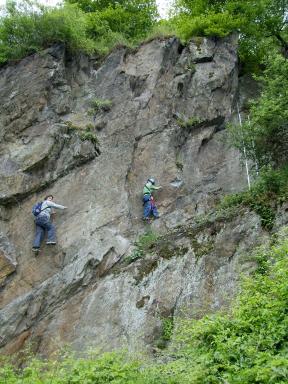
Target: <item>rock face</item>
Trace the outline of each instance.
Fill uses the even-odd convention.
[[[196,317],[228,305],[237,287],[239,274],[254,265],[242,255],[254,244],[265,238],[258,216],[248,212],[226,219],[214,217],[205,226],[193,224],[194,218],[214,207],[217,200],[223,194],[243,189],[246,185],[245,175],[239,161],[239,155],[225,143],[225,125],[232,117],[238,90],[237,41],[233,36],[222,40],[196,39],[184,48],[177,39],[157,40],[140,46],[135,53],[121,47],[101,62],[83,56],[69,57],[62,46],[54,47],[0,70],[0,200],[1,208],[0,267],[1,301],[0,322],[0,342],[2,354],[17,351],[28,341],[32,342],[37,352],[48,354],[69,342],[77,351],[92,346],[110,350],[127,345],[132,349],[154,348],[161,339],[162,317],[176,316],[184,312]],[[47,193],[53,193],[55,201],[68,206],[68,210],[56,215],[58,243],[52,250],[45,243],[36,259],[31,249],[34,231],[31,207]],[[156,198],[161,217],[149,227],[143,223],[141,194],[144,183],[152,176],[163,185]],[[135,257],[134,241],[148,231],[162,237],[147,248],[140,258]]]

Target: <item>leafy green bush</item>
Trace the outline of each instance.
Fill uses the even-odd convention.
[[[287,337],[288,311],[287,313],[288,293],[287,289],[288,267],[287,260],[288,242],[285,237],[279,243],[267,250],[259,249],[260,257],[264,251],[269,262],[266,273],[255,273],[244,281],[240,295],[234,304],[231,314],[227,315],[219,314],[208,316],[198,321],[188,320],[183,320],[182,325],[177,327],[176,332],[177,355],[176,363],[167,364],[166,370],[185,371],[183,375],[189,383],[262,383],[285,383],[288,379],[288,350]]]
[[[176,35],[176,31],[172,23],[167,20],[159,20],[147,34],[145,38],[144,37],[144,41],[150,41],[154,39],[159,39],[172,37]]]
[[[79,138],[80,136],[81,141],[86,141],[86,140],[91,142],[96,145],[99,145],[99,141],[95,133],[94,134],[91,130],[87,130],[87,129],[79,133]]]
[[[85,15],[81,10],[76,7],[71,5],[59,8],[52,9],[38,6],[35,4],[24,1],[20,7],[16,7],[12,2],[7,8],[7,15],[0,17],[0,64],[10,60],[16,60],[20,59],[24,56],[38,51],[55,43],[64,43],[70,51],[81,50],[90,53],[94,50],[94,44],[92,40],[88,38],[86,31],[87,24]]]
[[[240,40],[239,47],[239,56],[246,69],[250,71],[259,71],[263,58],[267,56],[267,53],[274,49],[281,49],[286,57],[288,53],[287,26],[287,17],[288,5],[286,1],[276,0],[216,0],[176,0],[174,3],[174,16],[170,21],[176,28],[177,33],[185,42],[193,36],[208,36],[223,37],[235,32],[239,33]]]
[[[272,229],[274,222],[277,206],[288,199],[288,168],[287,166],[277,170],[268,169],[263,169],[259,178],[252,187],[250,191],[246,191],[235,194],[225,196],[219,206],[219,209],[226,209],[230,207],[239,205],[246,206],[255,211],[261,218],[262,226],[267,229]]]
[[[135,244],[138,247],[141,249],[146,250],[150,248],[157,240],[158,239],[158,235],[154,232],[153,231],[149,231],[139,237]]]
[[[285,165],[288,160],[288,65],[288,61],[279,54],[271,57],[266,61],[266,68],[263,73],[258,79],[263,85],[263,90],[260,98],[251,102],[250,113],[250,121],[246,121],[242,127],[238,125],[232,125],[228,126],[231,141],[235,147],[239,149],[244,156],[244,146],[246,151],[246,156],[260,167],[270,165],[276,168]]]
[[[99,1],[87,0],[68,0],[69,3],[77,4],[84,12],[91,13],[91,18],[97,17],[101,24],[105,24],[113,33],[121,33],[124,38],[135,40],[142,38],[151,30],[156,21],[158,14],[155,0],[103,0]],[[99,23],[94,23],[94,24],[98,30],[97,24]]]
[[[0,65],[10,60],[18,60],[25,56],[50,46],[55,43],[64,43],[70,51],[83,51],[89,54],[95,52],[102,55],[107,53],[114,47],[118,45],[130,45],[144,38],[156,23],[157,11],[155,0],[131,0],[123,2],[104,1],[100,2],[86,1],[67,1],[64,5],[52,8],[43,6],[28,0],[18,3],[11,1],[7,3],[6,10],[0,17]]]
[[[34,384],[38,383],[45,384],[81,384],[86,383],[101,384],[108,383],[123,384],[128,382],[133,383],[139,368],[139,364],[136,360],[132,360],[123,353],[108,353],[100,355],[96,353],[91,353],[84,358],[80,358],[76,359],[73,355],[67,355],[59,361],[47,361],[34,358],[28,363],[24,369],[20,370],[16,370],[12,364],[6,364],[0,368],[0,384]]]
[[[197,117],[195,117],[193,116],[188,119],[179,119],[177,120],[177,124],[182,128],[192,128],[200,124],[202,120]]]
[[[174,326],[174,321],[173,316],[165,318],[162,321],[163,334],[162,336],[164,340],[169,341],[171,340],[173,332]]]
[[[105,55],[109,53],[115,46],[130,46],[131,44],[125,37],[121,32],[113,32],[110,27],[108,21],[103,18],[100,12],[94,12],[86,14],[87,22],[87,33],[89,37],[93,40],[96,52],[101,55]]]
[[[92,142],[95,146],[97,145],[98,146],[99,145],[99,141],[95,133],[93,132],[94,128],[93,124],[87,124],[85,128],[74,124],[73,122],[69,121],[65,121],[65,124],[68,128],[68,133],[74,133],[79,137],[81,141],[87,141],[85,140]]]
[[[93,99],[91,103],[92,107],[93,108],[95,112],[108,111],[111,109],[112,105],[112,101],[107,99]]]
[[[208,16],[204,14],[197,16],[192,17],[187,15],[184,15],[174,20],[174,25],[175,23],[177,33],[182,40],[186,41],[195,36],[211,36],[224,37],[230,34],[232,31],[237,30],[240,24],[240,20],[234,17],[227,12],[219,13],[210,12]]]

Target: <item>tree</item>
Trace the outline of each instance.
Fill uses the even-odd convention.
[[[267,50],[271,48],[271,44],[281,49],[286,58],[288,54],[288,0],[199,0],[175,0],[174,7],[174,19],[181,37],[186,40],[197,34],[209,36],[224,36],[234,31],[239,31],[240,43],[239,53],[242,61],[253,65],[258,64],[264,57]]]
[[[117,33],[121,33],[126,38],[131,39],[138,39],[144,37],[151,29],[156,22],[158,15],[156,0],[66,0],[66,2],[75,4],[83,11],[90,14],[89,18],[92,26],[93,24],[97,29],[96,25],[98,21],[102,24],[107,24],[112,32]],[[92,35],[96,35],[92,28],[91,31]]]
[[[70,51],[81,50],[89,53],[94,50],[94,42],[88,37],[86,32],[87,26],[86,15],[77,6],[68,5],[58,8],[52,8],[38,5],[29,1],[25,0],[19,5],[14,2],[7,2],[6,11],[5,15],[0,18],[0,64],[4,63],[10,60],[18,60],[27,55],[33,53],[49,46],[55,43],[64,43]]]
[[[250,109],[250,121],[246,121],[242,127],[238,126],[230,126],[230,136],[234,145],[243,153],[245,147],[247,156],[261,168],[268,166],[275,168],[279,168],[285,166],[288,160],[288,60],[279,54],[270,56],[266,62],[266,68],[263,73],[258,79],[262,83],[263,89],[261,96],[258,100],[252,101]]]

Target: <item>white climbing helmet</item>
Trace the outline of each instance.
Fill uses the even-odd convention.
[[[148,182],[152,182],[150,183],[154,185],[155,183],[155,179],[154,178],[150,178],[146,181]]]

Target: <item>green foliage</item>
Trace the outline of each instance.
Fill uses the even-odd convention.
[[[250,191],[241,192],[239,193],[226,196],[219,205],[219,209],[226,209],[233,206],[246,206],[255,211],[261,218],[262,226],[267,229],[272,229],[276,213],[277,206],[288,199],[288,168],[287,166],[277,170],[267,169],[262,171],[260,176],[252,187]]]
[[[96,145],[99,145],[99,141],[96,135],[96,134],[89,130],[85,130],[81,132],[80,131],[79,136],[81,141],[89,141]]]
[[[74,123],[70,121],[66,121],[65,124],[68,128],[68,133],[70,132],[72,133],[73,132],[79,137],[81,141],[86,141],[86,140],[91,142],[95,145],[99,145],[99,141],[96,135],[93,131],[94,127],[92,124],[86,124],[88,125],[84,128],[74,124]]]
[[[126,259],[127,263],[131,263],[135,261],[140,258],[144,257],[146,252],[154,245],[158,238],[158,235],[152,231],[149,231],[142,235],[136,240],[135,244],[135,248],[131,254]]]
[[[235,18],[227,12],[220,13],[216,13],[210,12],[208,17],[204,14],[192,17],[188,15],[182,15],[181,17],[175,18],[174,22],[177,33],[182,40],[186,41],[195,36],[213,36],[224,37],[230,34],[234,30],[238,29],[241,21]]]
[[[99,21],[101,26],[105,25],[106,33],[112,32],[113,33],[121,33],[125,38],[135,40],[142,38],[151,30],[156,21],[158,14],[155,0],[108,0],[97,1],[87,0],[69,0],[66,2],[76,4],[85,12],[90,13],[90,18],[91,22],[94,18],[98,21],[93,23],[97,31],[99,31],[99,26],[98,28]],[[90,28],[90,32],[94,33],[94,31]]]
[[[108,111],[111,109],[112,105],[112,101],[107,99],[94,99],[93,101],[92,99],[91,105],[95,113],[104,111]]]
[[[193,116],[188,119],[180,119],[182,118],[177,119],[177,124],[182,128],[192,128],[200,124],[202,120],[197,117],[195,117]]]
[[[97,1],[89,0],[66,0],[66,2],[72,4],[76,4],[85,12],[93,12],[100,11],[104,10],[109,7],[114,7],[118,5],[119,4],[123,5],[124,1],[125,0],[95,0]]]
[[[287,260],[288,242],[286,238],[265,252],[270,261],[267,267],[267,273],[256,273],[244,281],[239,299],[236,300],[230,315],[217,314],[205,317],[199,321],[187,320],[182,322],[182,326],[178,325],[176,338],[178,346],[178,350],[176,363],[167,364],[166,371],[171,370],[179,371],[179,367],[184,371],[183,378],[189,379],[188,383],[216,383],[220,382],[237,383],[286,383],[288,379],[288,354],[287,333],[288,315],[287,310],[288,296],[287,285],[288,269]],[[263,249],[259,251],[261,257]]]
[[[170,341],[172,337],[174,326],[174,320],[173,316],[169,316],[171,317],[164,318],[162,321],[162,338],[167,341]]]
[[[148,32],[144,40],[145,42],[150,41],[154,39],[159,39],[172,37],[176,35],[176,32],[174,26],[169,21],[165,20],[159,20],[153,27],[150,32]]]
[[[236,125],[232,125],[228,126],[231,141],[235,147],[239,149],[244,156],[244,149],[245,147],[247,157],[260,167],[270,165],[276,168],[282,166],[287,163],[288,157],[288,61],[279,54],[268,59],[266,63],[266,68],[263,73],[258,79],[263,85],[263,90],[261,96],[258,100],[251,102],[250,113],[250,121],[246,121],[242,126]]]
[[[144,253],[141,249],[135,248],[130,255],[125,258],[125,261],[129,264],[130,264],[135,261],[139,259],[143,258],[144,254]]]
[[[74,6],[69,6],[58,8],[47,8],[38,6],[25,0],[20,7],[16,7],[14,3],[8,3],[7,14],[0,17],[0,64],[10,60],[16,60],[20,59],[24,56],[38,51],[55,43],[64,43],[70,51],[81,50],[90,53],[94,50],[94,43],[87,35],[86,31],[87,25],[85,14],[81,10]]]
[[[170,316],[161,318],[161,326],[162,328],[160,337],[157,339],[155,344],[158,349],[163,349],[167,348],[168,344],[171,340],[173,335],[174,325],[174,319],[172,315]]]
[[[106,55],[112,49],[116,46],[121,45],[129,45],[129,43],[121,33],[117,33],[113,32],[109,26],[108,21],[104,20],[99,12],[90,13],[86,14],[87,24],[87,32],[88,36],[92,39],[95,45],[95,51],[102,55]]]
[[[68,1],[63,5],[53,8],[44,6],[28,0],[18,3],[12,1],[8,1],[5,12],[0,18],[0,65],[10,60],[16,60],[50,46],[55,43],[64,43],[70,51],[83,51],[89,54],[95,52],[102,55],[107,53],[114,47],[120,44],[130,45],[144,38],[152,29],[156,22],[157,10],[155,0],[105,1]]]
[[[137,247],[144,250],[148,250],[157,240],[158,239],[158,235],[154,232],[153,231],[149,231],[139,237],[139,238],[135,243]]]
[[[87,383],[99,384],[112,383],[116,384],[133,383],[139,368],[139,364],[136,360],[129,358],[123,353],[108,353],[100,355],[96,353],[91,353],[86,357],[77,359],[71,355],[67,355],[63,357],[58,361],[48,361],[36,359],[32,359],[23,370],[16,370],[11,363],[0,367],[0,384],[34,384],[38,383],[45,384],[80,384]]]
[[[288,5],[287,1],[277,0],[224,0],[220,1],[208,0],[175,0],[174,5],[174,16],[170,21],[176,27],[177,33],[185,42],[193,36],[212,36],[223,37],[233,32],[238,32],[240,37],[239,55],[248,70],[253,71],[257,71],[262,60],[271,49],[281,49],[286,56],[288,53],[288,42],[287,17]]]

